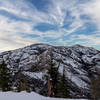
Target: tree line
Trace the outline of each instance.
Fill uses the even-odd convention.
[[[58,67],[57,65],[54,61],[53,53],[51,53],[50,58],[51,56],[48,69],[48,77],[49,75],[48,82],[48,96],[53,97],[68,98],[70,98],[70,83],[68,81],[66,77],[65,70],[65,66],[63,66],[63,71],[62,76],[59,72],[59,68],[61,61],[60,59],[59,62]],[[1,65],[0,63],[0,90],[3,91],[13,91],[12,75],[12,73],[7,66],[7,64],[3,61]],[[90,90],[91,99],[94,100],[100,100],[100,74],[95,78],[90,78],[91,81]],[[28,83],[27,76],[26,78],[25,76],[23,81],[19,80],[17,84],[17,92],[23,91],[25,90],[29,92],[30,92],[29,88],[28,87]]]
[[[13,74],[7,66],[7,65],[4,60],[1,65],[0,63],[0,90],[5,92],[6,91],[13,91],[14,90],[13,87],[13,79],[12,74]],[[19,92],[24,91],[25,90],[29,92],[29,90],[27,86],[28,86],[27,76],[26,78],[25,76],[22,82],[19,78],[19,80],[17,79],[16,91]]]

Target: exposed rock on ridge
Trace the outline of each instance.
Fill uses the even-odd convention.
[[[70,92],[73,98],[74,97],[84,97],[88,98],[90,95],[90,79],[91,77],[95,77],[98,75],[100,68],[100,51],[90,47],[86,47],[79,45],[75,45],[70,47],[60,46],[53,46],[46,44],[35,44],[23,48],[11,51],[0,53],[0,64],[4,60],[7,65],[8,69],[9,67],[13,73],[13,86],[16,87],[18,79],[22,80],[23,81],[24,76],[26,76],[28,80],[28,86],[30,90],[33,90],[38,93],[45,95],[47,95],[47,90],[48,92],[47,85],[47,80],[48,76],[47,74],[47,70],[49,66],[48,64],[50,56],[51,49],[54,55],[54,60],[57,65],[59,64],[59,59],[63,60],[60,62],[59,73],[61,73],[62,75],[63,67],[65,67],[66,77],[66,78],[69,82],[71,86],[71,88]]]

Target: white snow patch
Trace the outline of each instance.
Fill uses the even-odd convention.
[[[24,75],[27,75],[36,79],[41,79],[41,81],[45,73],[41,72],[35,73],[37,72],[23,72]]]
[[[80,76],[78,76],[72,73],[68,72],[67,73],[67,77],[79,87],[81,88],[82,86],[82,88],[87,87],[87,85],[84,81],[80,79]]]
[[[87,100],[85,99],[66,99],[52,98],[46,97],[40,96],[40,95],[33,92],[29,93],[23,92],[18,93],[10,92],[0,92],[0,100]]]

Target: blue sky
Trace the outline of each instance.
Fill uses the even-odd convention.
[[[31,44],[38,43],[48,43],[54,45],[61,45],[68,46],[72,45],[79,44],[86,46],[90,46],[100,50],[100,0],[0,0],[0,51],[10,50],[26,46]]]

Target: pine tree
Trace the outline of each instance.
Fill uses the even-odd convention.
[[[9,69],[8,70],[7,66],[4,61],[3,61],[1,65],[0,66],[0,89],[3,91],[10,91],[11,89],[11,73]]]
[[[91,79],[91,96],[93,100],[100,100],[100,74],[96,79],[92,78]]]
[[[57,88],[57,80],[58,72],[58,68],[57,68],[55,63],[54,62],[54,56],[52,50],[50,52],[50,56],[51,58],[50,59],[48,71],[49,77],[49,79],[48,86],[49,84],[48,89],[49,90],[48,93],[49,91],[48,95],[50,96],[54,96],[55,98],[57,91],[56,92]],[[52,89],[51,90],[51,88],[52,88]]]
[[[28,86],[28,81],[26,76],[24,76],[24,89],[28,92],[30,92],[30,90]]]
[[[25,90],[22,82],[20,80],[17,85],[17,88],[18,92],[24,91]]]
[[[25,75],[23,81],[19,80],[17,86],[17,88],[18,92],[25,91],[30,92],[30,90],[28,86],[28,81],[26,76]]]
[[[54,64],[54,56],[52,51],[51,49],[50,55],[51,59],[50,60],[48,72],[49,76],[49,83],[48,81],[49,85],[48,83],[49,87],[49,96],[59,97],[68,98],[70,96],[69,93],[69,88],[70,90],[69,85],[67,79],[66,81],[65,72],[65,67],[64,65],[63,71],[63,75],[61,76],[58,70],[60,66],[60,64],[62,61],[60,58],[58,62],[59,62],[58,67],[55,62]]]
[[[69,95],[69,90],[70,88],[65,76],[65,68],[64,66],[63,73],[63,74],[60,79],[58,84],[57,91],[57,97],[66,98],[67,98],[71,95]]]

